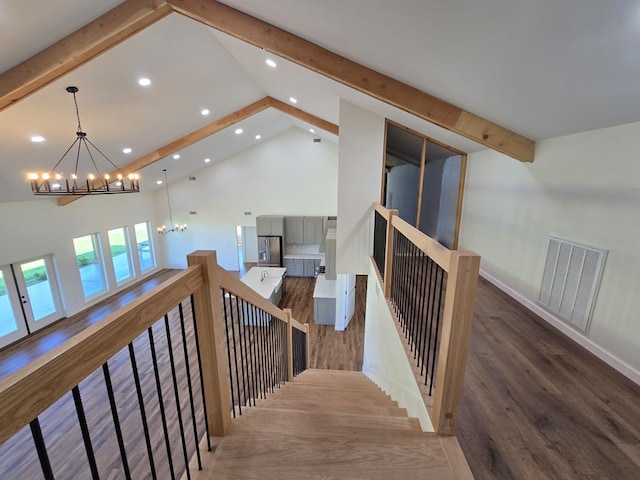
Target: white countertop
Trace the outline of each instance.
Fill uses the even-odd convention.
[[[273,294],[282,284],[283,278],[286,272],[286,268],[268,267],[252,267],[247,273],[247,274],[240,280],[266,299],[270,299]],[[263,272],[266,272],[266,277],[262,279]]]
[[[321,253],[294,253],[292,254],[286,254],[282,257],[286,259],[288,258],[291,259],[317,259],[324,260],[325,256],[325,254]]]
[[[319,274],[317,277],[313,297],[316,298],[336,298],[336,280],[327,280],[324,274]]]

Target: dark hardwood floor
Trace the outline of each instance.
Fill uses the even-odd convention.
[[[476,479],[640,479],[640,387],[617,372],[530,312],[482,278],[479,285],[457,437]]]
[[[481,279],[479,287],[457,437],[476,479],[640,479],[640,388],[538,318],[492,285]],[[303,323],[308,322],[311,328],[311,368],[361,370],[363,349],[366,277],[357,277],[356,315],[345,332],[335,332],[332,327],[313,324],[313,279],[287,278],[282,307],[292,308],[294,318]],[[77,316],[75,325],[66,320],[45,330],[19,347],[15,345],[0,352],[0,378],[46,350],[58,344],[87,322],[91,323],[126,302],[126,298],[152,286],[160,279],[149,279],[150,284],[137,286],[86,313],[87,317]]]

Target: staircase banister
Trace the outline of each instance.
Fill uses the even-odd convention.
[[[195,266],[183,270],[148,292],[144,293],[130,303],[74,336],[59,346],[44,354],[16,372],[0,380],[0,445],[8,439],[49,407],[147,329],[173,307],[199,289],[203,283],[203,275],[201,267]]]
[[[225,289],[230,294],[239,297],[286,323],[287,319],[285,312],[263,297],[232,274],[219,267],[220,287]]]
[[[396,215],[393,215],[391,222],[393,227],[401,233],[416,246],[426,254],[442,268],[449,273],[451,260],[452,251],[422,232],[417,229]]]

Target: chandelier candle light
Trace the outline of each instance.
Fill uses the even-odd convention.
[[[28,177],[34,195],[82,195],[132,193],[139,192],[139,174],[131,173],[125,176],[120,172],[118,166],[114,163],[88,139],[87,133],[82,130],[76,96],[78,88],[74,86],[68,86],[65,91],[73,94],[76,113],[78,122],[76,134],[76,138],[49,173],[30,173]],[[75,168],[72,174],[67,177],[61,172],[57,170],[65,158],[77,144]],[[78,178],[78,168],[80,161],[80,154],[85,151],[88,155],[96,172],[87,174],[86,179],[82,180]],[[108,162],[115,170],[114,172],[101,174],[93,154],[91,148]]]
[[[171,228],[168,229],[165,225],[157,228],[157,232],[162,235],[175,231],[180,232],[184,232],[187,228],[187,224],[175,224],[173,223],[171,207],[167,177],[167,169],[163,169],[165,181],[166,192],[167,196],[168,208],[170,220],[170,224]]]

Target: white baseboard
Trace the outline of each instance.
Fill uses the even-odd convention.
[[[537,315],[557,329],[593,354],[613,368],[636,383],[640,385],[640,372],[613,355],[548,311],[544,309],[534,302],[525,297],[485,271],[480,269],[480,275],[488,281],[507,294],[533,313]]]

